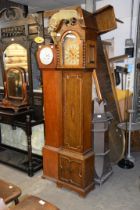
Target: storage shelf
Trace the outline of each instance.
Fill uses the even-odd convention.
[[[28,173],[29,169],[28,153],[25,151],[21,150],[11,147],[10,147],[6,145],[0,145],[0,163],[3,163],[18,169],[20,170]],[[43,168],[42,160],[42,156],[36,155],[37,154],[32,154],[32,168],[34,173]]]

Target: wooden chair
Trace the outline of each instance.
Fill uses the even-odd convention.
[[[21,189],[15,185],[0,179],[0,198],[2,198],[6,204],[7,204],[13,201],[14,201],[16,205],[17,203],[18,205],[19,201],[18,199],[21,194]]]

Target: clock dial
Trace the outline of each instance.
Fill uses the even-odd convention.
[[[78,66],[80,61],[80,53],[79,40],[76,35],[75,35],[71,33],[70,33],[66,35],[63,40],[63,64],[65,65],[74,66]]]
[[[53,52],[51,48],[49,47],[44,47],[46,48],[42,48],[40,52],[40,60],[42,64],[49,65],[51,62],[52,64],[53,58]]]

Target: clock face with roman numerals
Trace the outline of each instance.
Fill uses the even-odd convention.
[[[62,44],[63,46],[62,51],[63,49],[63,54],[62,58],[63,60],[63,64],[69,66],[78,66],[80,62],[80,45],[79,40],[76,35],[72,33],[68,33],[68,35],[67,33],[63,39],[63,43]]]

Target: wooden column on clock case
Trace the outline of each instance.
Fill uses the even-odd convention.
[[[56,61],[57,63],[56,55],[56,51],[53,45],[50,45],[49,47],[52,47],[53,51],[53,59],[51,63],[52,64],[45,65],[41,63],[40,59],[40,55],[41,49],[42,49],[49,46],[43,46],[38,50],[37,55],[38,63],[40,68],[42,72],[43,88],[44,108],[45,130],[45,144],[43,148],[43,176],[47,178],[51,179],[55,181],[58,179],[58,153],[59,149],[62,144],[62,72],[60,71],[56,71]]]

